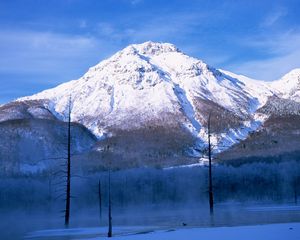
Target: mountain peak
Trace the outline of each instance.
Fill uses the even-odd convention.
[[[167,53],[177,53],[183,55],[181,51],[174,45],[169,43],[164,43],[148,41],[140,44],[132,44],[119,51],[109,58],[100,62],[96,65],[90,68],[86,75],[86,76],[91,77],[88,75],[94,75],[95,72],[102,71],[104,68],[109,69],[111,69],[111,65],[117,65],[112,68],[118,67],[116,68],[122,69],[126,72],[139,68],[146,64],[147,66],[143,66],[148,68],[153,68],[149,62],[149,59],[155,57],[159,57]],[[133,67],[135,69],[129,69]],[[108,68],[107,67],[110,65],[110,67]]]
[[[280,79],[278,80],[273,82],[273,85],[285,85],[281,87],[285,87],[283,88],[293,87],[299,85],[300,87],[300,68],[297,68],[292,70],[286,74]]]
[[[289,98],[293,100],[300,101],[300,68],[297,68],[292,70],[286,74],[280,79],[271,83],[272,87],[278,90],[284,98]]]
[[[282,79],[298,79],[299,76],[300,78],[300,68],[296,68],[292,70],[283,76]]]
[[[144,55],[158,55],[162,53],[173,52],[180,52],[180,50],[174,45],[170,43],[165,43],[148,41],[140,44],[132,44],[125,48],[124,51],[128,52],[126,51],[137,53]]]

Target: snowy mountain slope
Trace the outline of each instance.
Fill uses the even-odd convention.
[[[299,102],[300,102],[300,68],[298,68],[291,71],[285,75],[280,79],[271,83],[270,85],[279,92],[279,96],[284,98],[293,100]]]
[[[222,73],[234,79],[237,79],[244,83],[244,90],[249,94],[258,100],[258,105],[253,107],[252,112],[253,112],[264,105],[267,101],[269,96],[273,96],[273,95],[278,93],[278,89],[277,91],[276,88],[272,88],[271,84],[265,81],[252,79],[245,76],[236,74],[225,70],[220,70]]]
[[[251,120],[251,114],[266,101],[266,95],[261,92],[257,92],[253,82],[241,80],[227,72],[222,72],[211,67],[199,60],[188,56],[181,52],[172,44],[147,42],[139,45],[131,45],[93,67],[80,79],[63,84],[53,89],[47,90],[32,96],[19,99],[19,101],[27,100],[48,99],[54,105],[49,107],[59,118],[64,119],[69,100],[71,96],[72,118],[88,127],[99,138],[111,128],[134,129],[147,125],[149,121],[164,125],[179,121],[189,128],[196,135],[200,134],[201,128],[207,116],[202,114],[200,109],[196,109],[197,99],[209,101],[232,113],[243,120]],[[164,115],[168,115],[176,116],[176,120],[169,118],[167,122],[162,121]],[[262,84],[258,91],[264,91],[271,95],[271,91]]]
[[[179,106],[176,106],[177,99],[173,92],[172,87],[164,73],[141,57],[132,47],[128,47],[108,60],[102,62],[89,70],[83,77],[76,81],[70,82],[25,99],[50,99],[54,104],[55,110],[63,119],[68,103],[69,95],[72,99],[72,114],[73,119],[83,123],[91,129],[96,135],[101,136],[102,132],[101,125],[109,126],[112,124],[122,128],[134,128],[139,126],[150,119],[160,118],[164,112],[169,112],[179,114]],[[134,119],[128,127],[128,117]]]
[[[34,118],[67,120],[67,107],[71,104],[72,120],[82,124],[90,130],[100,140],[111,138],[115,138],[124,145],[131,139],[135,143],[127,147],[133,151],[137,145],[146,152],[151,153],[151,159],[156,159],[161,156],[168,157],[180,156],[180,152],[184,153],[184,147],[191,155],[197,155],[193,149],[205,146],[207,141],[207,123],[208,115],[212,113],[212,139],[214,144],[219,143],[228,147],[248,138],[250,134],[264,127],[264,123],[272,116],[284,114],[298,114],[300,70],[296,69],[286,75],[281,79],[272,83],[252,79],[223,70],[218,70],[197,59],[184,54],[172,44],[162,43],[146,42],[142,44],[134,44],[129,46],[91,68],[80,78],[28,97],[21,98],[0,108],[0,121],[15,119]],[[276,111],[279,105],[284,106],[284,111]],[[134,155],[133,160],[148,156]],[[125,153],[125,149],[118,149],[120,155]],[[168,140],[162,136],[170,132]],[[216,148],[217,152],[225,149]],[[160,152],[160,156],[156,156],[156,152]]]

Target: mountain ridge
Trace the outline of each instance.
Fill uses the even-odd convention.
[[[81,78],[64,83],[54,88],[46,90],[31,96],[20,98],[13,102],[0,107],[0,121],[18,118],[55,118],[60,121],[66,121],[69,102],[71,103],[71,116],[73,120],[84,126],[96,136],[99,142],[115,137],[119,134],[127,137],[134,132],[142,135],[147,143],[148,129],[157,129],[159,136],[163,133],[172,132],[172,136],[181,136],[184,142],[190,144],[181,148],[179,139],[175,142],[183,155],[187,153],[195,159],[200,156],[194,149],[203,149],[207,144],[207,121],[209,113],[213,113],[212,126],[212,142],[226,147],[215,148],[215,152],[221,152],[248,138],[250,134],[264,128],[264,124],[270,117],[275,116],[278,106],[282,105],[282,110],[277,112],[287,115],[299,115],[298,108],[300,104],[300,70],[296,69],[288,73],[282,78],[274,82],[265,82],[253,79],[224,70],[214,68],[200,60],[189,56],[180,51],[174,44],[146,42],[141,44],[130,45],[107,59],[90,68]],[[170,147],[168,154],[176,148],[166,138],[163,143]],[[150,145],[153,153],[153,136]],[[124,153],[122,149],[118,149],[120,153]],[[164,151],[162,145],[159,151]],[[280,99],[273,102],[273,98]]]
[[[80,118],[80,114],[92,116],[94,112],[104,112],[103,117],[113,115],[117,120],[119,115],[126,115],[126,111],[136,111],[143,108],[143,114],[149,117],[154,114],[158,115],[162,112],[169,111],[179,114],[171,102],[177,102],[183,110],[184,114],[198,132],[200,124],[195,116],[193,100],[194,96],[211,101],[241,116],[252,114],[266,103],[268,98],[275,94],[280,94],[280,91],[272,86],[282,87],[281,79],[274,83],[263,82],[232,73],[228,71],[220,70],[211,67],[202,61],[188,56],[181,52],[175,45],[167,43],[160,43],[146,42],[142,44],[133,44],[116,53],[111,57],[90,68],[80,79],[71,81],[29,97],[18,99],[18,101],[27,100],[50,99],[56,107],[50,106],[54,112],[64,120],[68,96],[73,96],[73,114],[74,119],[84,124],[100,138],[103,132]],[[133,89],[128,89],[128,85],[141,92],[145,89],[151,91],[150,96],[139,94],[137,90],[131,94],[125,93]],[[139,106],[135,98],[154,106],[149,109]],[[83,100],[88,103],[90,111],[83,110],[80,105]],[[121,101],[126,98],[126,102],[135,102],[132,104]],[[120,93],[118,97],[116,92],[119,87]],[[140,122],[148,120],[142,118]],[[98,101],[97,105],[92,103]],[[158,89],[156,85],[163,89]]]

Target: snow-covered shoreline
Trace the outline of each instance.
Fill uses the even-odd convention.
[[[205,240],[278,240],[299,240],[300,232],[300,223],[282,223],[278,224],[271,224],[247,226],[221,227],[188,228],[190,227],[177,229],[175,228],[170,228],[140,227],[115,227],[113,239],[144,240],[196,240],[200,239]],[[68,237],[68,239],[82,239],[87,240],[106,239],[106,233],[107,229],[102,227],[103,228],[82,228],[60,229],[37,231],[27,236],[26,239],[61,239],[64,237]]]

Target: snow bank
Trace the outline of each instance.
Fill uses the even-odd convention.
[[[275,224],[251,226],[229,227],[198,228],[173,229],[155,230],[155,227],[118,227],[114,228],[114,235],[112,239],[133,240],[196,240],[272,240],[299,240],[300,236],[300,223],[284,223],[280,224]],[[81,228],[75,229],[63,229],[39,231],[27,236],[27,239],[32,239],[36,238],[41,239],[46,239],[50,237],[54,239],[68,236],[68,239],[78,239],[93,240],[106,239],[106,228]]]
[[[159,240],[201,240],[300,240],[300,223],[290,223],[286,224],[282,224],[262,225],[254,226],[232,227],[203,228],[184,229],[174,230],[162,231],[146,234],[142,234],[126,236],[118,236],[113,239],[132,240],[153,240],[151,239]]]

